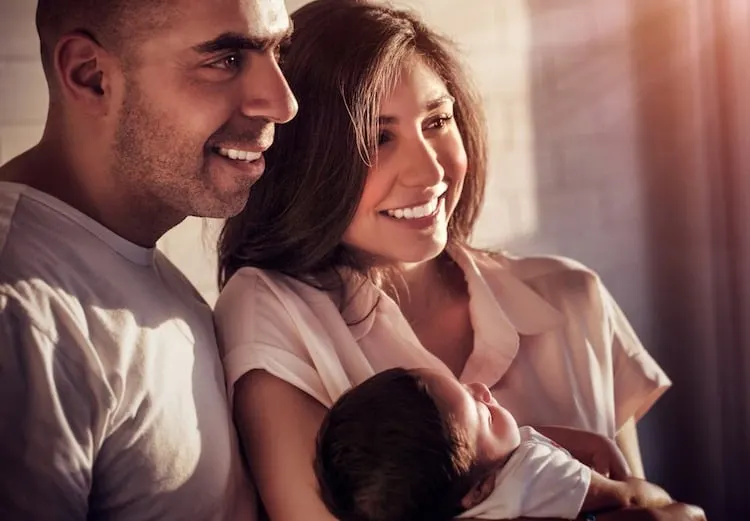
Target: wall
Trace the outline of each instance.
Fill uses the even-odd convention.
[[[700,502],[716,512],[720,510],[721,484],[707,485],[706,477],[722,472],[713,446],[719,435],[709,426],[693,429],[691,407],[710,415],[711,401],[697,399],[717,391],[719,369],[709,359],[710,342],[694,343],[693,352],[678,353],[681,344],[708,335],[706,328],[690,327],[712,291],[711,281],[701,279],[711,261],[709,231],[700,231],[700,239],[687,239],[710,202],[702,195],[708,185],[705,128],[706,98],[701,37],[705,3],[698,0],[472,0],[414,0],[394,3],[419,9],[428,23],[454,39],[471,70],[484,99],[490,127],[490,186],[475,240],[481,246],[504,247],[519,253],[544,252],[571,256],[597,269],[653,354],[673,377],[676,386],[640,426],[647,473],[673,491],[680,499]],[[41,134],[47,99],[33,25],[34,1],[4,0],[0,5],[0,164],[36,142]],[[163,238],[160,245],[189,276],[210,302],[216,298],[213,246],[219,223],[190,219]],[[713,371],[700,385],[693,379],[704,367]],[[684,468],[684,448],[691,454],[691,469]],[[698,291],[685,292],[686,284],[695,278]],[[306,2],[288,0],[290,11]],[[683,309],[674,307],[675,294],[684,304]],[[686,257],[695,260],[689,265],[677,261]]]

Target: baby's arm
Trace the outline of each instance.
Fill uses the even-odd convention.
[[[595,512],[615,509],[639,507],[644,508],[660,508],[672,504],[674,500],[662,488],[639,478],[628,477],[621,481],[605,477],[593,470],[590,485],[580,512]]]

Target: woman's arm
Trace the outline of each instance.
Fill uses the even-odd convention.
[[[313,467],[316,435],[327,409],[308,395],[291,385],[265,371],[254,370],[244,376],[236,383],[234,391],[234,416],[255,484],[271,521],[335,521],[318,496],[318,489]]]
[[[670,505],[658,508],[633,508],[617,510],[598,514],[593,517],[596,521],[706,521],[706,516],[702,509],[693,505],[681,503],[674,503]],[[520,518],[512,521],[564,521],[564,520],[552,518]],[[583,516],[577,519],[581,520],[587,519]]]
[[[631,417],[621,428],[615,436],[615,441],[623,455],[630,469],[631,475],[638,478],[645,479],[645,474],[641,456],[637,431],[634,418]]]
[[[607,478],[594,471],[591,475],[589,487],[580,512],[596,512],[638,507],[643,508],[661,508],[674,503],[669,494],[660,487],[639,478],[629,477],[624,480],[615,480]]]
[[[706,516],[702,509],[696,506],[682,503],[674,503],[670,505],[658,508],[641,508],[625,509],[607,512],[596,515],[596,521],[706,521]]]
[[[603,475],[616,480],[621,480],[631,475],[626,460],[615,442],[603,435],[596,433],[574,428],[557,426],[533,426],[537,431],[566,449],[573,457]]]

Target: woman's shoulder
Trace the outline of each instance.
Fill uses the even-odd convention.
[[[265,270],[253,267],[243,267],[233,274],[220,293],[214,309],[215,316],[232,315],[239,313],[246,313],[249,307],[267,306],[273,308],[296,306],[314,306],[316,299],[326,298],[325,292],[290,276],[270,270]]]
[[[484,252],[474,253],[476,262],[486,278],[496,276],[503,277],[509,275],[533,290],[553,305],[566,301],[570,304],[572,300],[578,301],[580,305],[589,306],[599,301],[602,290],[602,284],[598,275],[593,269],[578,261],[567,257],[554,255],[513,255],[503,251]]]
[[[517,278],[524,281],[530,281],[538,279],[553,279],[579,281],[598,281],[598,274],[591,268],[579,261],[568,257],[556,255],[515,255],[502,251],[479,251],[474,254],[477,262],[489,265],[501,266]]]
[[[276,271],[257,268],[255,267],[243,267],[236,271],[230,278],[222,290],[220,297],[228,293],[254,291],[261,287],[282,289],[285,291],[297,291],[305,284],[292,277]]]

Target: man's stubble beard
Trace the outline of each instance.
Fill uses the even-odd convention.
[[[120,112],[119,122],[115,137],[113,172],[116,182],[133,199],[134,211],[140,211],[157,219],[181,219],[189,215],[208,216],[221,216],[227,213],[226,205],[214,194],[207,166],[203,145],[183,134],[177,125],[171,124],[174,115],[156,110],[146,99],[136,86],[131,83],[127,88]]]

